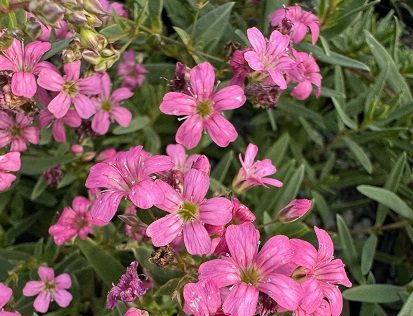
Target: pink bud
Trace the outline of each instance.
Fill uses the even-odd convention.
[[[236,198],[235,197],[232,201],[233,205],[233,211],[232,209],[233,218],[233,222],[236,224],[241,224],[245,222],[254,222],[256,218],[254,214],[244,205],[240,203],[240,201]]]
[[[293,200],[279,211],[278,217],[279,221],[283,223],[287,223],[292,222],[300,218],[308,212],[312,205],[312,201],[307,199],[296,199],[294,200]]]
[[[80,145],[76,144],[71,147],[71,152],[74,154],[79,154],[83,153],[83,147]]]
[[[116,154],[116,150],[112,148],[102,151],[96,158],[96,162],[100,162],[110,158],[114,156]]]
[[[123,315],[126,316],[149,316],[148,312],[146,311],[135,308],[131,308]]]
[[[209,175],[210,173],[210,168],[211,170],[210,164],[208,159],[205,155],[201,155],[195,162],[193,166],[193,168],[206,173]]]

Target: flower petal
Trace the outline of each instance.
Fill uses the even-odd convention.
[[[54,269],[49,267],[44,266],[40,266],[38,269],[38,273],[41,279],[45,282],[51,281],[54,280],[55,272],[54,274]]]
[[[202,135],[202,131],[204,127],[203,120],[198,117],[194,115],[195,116],[189,116],[185,121],[178,129],[176,136],[176,142],[183,145],[188,149],[191,149],[198,145]]]
[[[238,136],[237,132],[232,124],[219,113],[213,113],[205,122],[205,126],[212,139],[218,146],[223,147],[228,147],[229,143],[234,141]]]
[[[216,259],[208,261],[202,264],[201,265],[198,270],[198,274],[199,280],[205,280],[209,279],[213,281],[217,284],[219,288],[231,285],[240,282],[240,274],[239,270],[234,264],[233,260],[229,258],[228,260],[220,259]]]
[[[76,96],[72,97],[72,100],[74,104],[76,110],[81,118],[87,119],[91,117],[92,115],[96,113],[97,110],[95,106],[92,101],[88,97],[83,94],[77,94]]]
[[[106,191],[100,195],[93,205],[91,212],[91,217],[99,219],[105,222],[109,222],[113,217],[116,212],[119,205],[121,199],[126,195],[125,192]]]
[[[23,289],[23,295],[26,296],[33,296],[38,294],[42,291],[43,287],[43,282],[39,281],[30,281],[28,282],[27,282]]]
[[[36,311],[43,313],[47,312],[47,310],[48,310],[51,298],[49,292],[40,292],[36,299],[35,300],[33,305]]]
[[[257,254],[259,237],[260,237],[259,233],[252,223],[247,222],[240,225],[230,225],[227,229],[225,233],[225,237],[232,259],[234,260],[238,267],[243,268],[249,267],[253,262]]]
[[[60,92],[48,105],[48,109],[56,118],[60,118],[66,115],[70,107],[71,102],[70,97],[66,94],[62,92]]]
[[[210,180],[209,182],[209,177],[207,174],[196,169],[191,169],[184,175],[184,185],[183,198],[186,200],[196,204],[200,204],[204,198],[209,188]]]
[[[233,86],[228,86],[219,91],[213,95],[212,100],[214,103],[213,107],[217,111],[228,110],[235,109],[241,107],[245,103],[246,99],[245,94],[244,96],[244,91],[241,87],[236,85],[231,85]]]
[[[258,299],[259,291],[253,286],[247,284],[243,282],[238,282],[240,283],[235,284],[231,291],[230,291],[223,304],[223,311],[227,314],[231,315],[244,316],[251,316],[255,315]]]
[[[212,66],[209,62],[203,62],[192,68],[190,72],[190,84],[193,90],[196,99],[202,102],[208,100],[210,97],[214,88],[215,74],[214,70]]]
[[[72,296],[69,292],[65,290],[59,289],[59,291],[58,289],[54,295],[54,298],[56,302],[59,306],[64,308],[68,306],[72,300]]]
[[[148,178],[132,186],[131,190],[128,192],[128,196],[133,203],[138,207],[144,209],[148,209],[156,203],[162,203],[164,199],[164,194],[157,184],[152,179]]]
[[[233,206],[231,201],[226,198],[222,197],[216,197],[209,199],[202,203],[199,207],[199,212],[201,221],[207,224],[216,225],[214,226],[226,225],[232,218],[232,208]]]
[[[196,254],[201,255],[209,253],[211,248],[211,240],[205,228],[200,221],[196,220],[191,220],[185,224],[184,223],[183,232],[184,242],[187,249],[190,254],[194,255]]]
[[[37,86],[35,78],[32,72],[15,72],[13,75],[11,82],[11,87],[13,94],[17,95],[18,96],[23,96],[28,98],[32,98],[36,92],[37,88]]]
[[[172,242],[177,235],[182,231],[182,222],[180,218],[175,214],[168,214],[168,215],[155,221],[149,225],[146,231],[147,236],[152,238],[152,244],[157,247],[164,246]]]
[[[294,257],[294,252],[289,239],[283,235],[278,235],[269,239],[262,248],[257,256],[256,263],[263,271],[268,272],[272,271],[290,261]]]
[[[61,289],[67,289],[71,287],[72,283],[71,279],[69,274],[65,273],[58,275],[55,280],[56,282],[57,287]]]

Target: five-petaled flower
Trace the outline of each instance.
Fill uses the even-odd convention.
[[[17,171],[19,170],[21,166],[20,157],[20,152],[11,152],[4,155],[0,156],[0,191],[6,190],[10,187],[12,182],[16,179],[16,176],[9,173],[7,172],[13,171]]]
[[[215,74],[213,68],[210,63],[204,62],[191,69],[190,74],[190,85],[189,90],[190,94],[175,92],[170,92],[165,95],[159,109],[165,114],[172,115],[183,116],[186,120],[179,128],[176,135],[176,142],[183,145],[189,149],[194,148],[199,142],[201,138],[203,129],[207,131],[213,140],[218,146],[225,147],[236,139],[238,135],[233,125],[221,115],[223,110],[229,110],[239,108],[244,104],[246,99],[242,88],[236,85],[228,86],[217,92],[214,91]]]

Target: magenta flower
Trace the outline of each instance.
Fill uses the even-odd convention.
[[[20,152],[9,152],[4,155],[0,156],[0,191],[4,191],[10,187],[12,182],[16,179],[16,176],[8,173],[8,172],[13,171],[17,171],[21,168],[20,157]]]
[[[134,308],[129,308],[124,315],[125,316],[149,316],[148,312],[140,309]]]
[[[141,87],[145,79],[145,75],[148,71],[143,65],[136,62],[135,53],[133,50],[127,50],[123,55],[123,61],[119,63],[118,70],[117,74],[123,78],[122,86],[131,90],[135,89],[135,87]]]
[[[182,194],[173,189],[172,187],[164,182],[160,181],[158,185],[166,195],[163,203],[155,203],[155,206],[171,214],[157,220],[148,226],[146,233],[152,240],[153,245],[158,247],[168,245],[176,237],[183,233],[184,242],[187,249],[190,254],[206,254],[210,252],[211,246],[211,240],[205,227],[204,224],[218,226],[227,224],[231,219],[232,202],[227,199],[222,197],[216,197],[209,199],[204,199],[209,187],[209,176],[205,173],[195,169],[191,169],[184,175],[184,186]]]
[[[292,80],[300,82],[296,86],[291,93],[292,96],[299,100],[303,100],[309,97],[312,91],[312,84],[317,85],[316,95],[317,99],[320,95],[321,89],[321,81],[322,77],[319,73],[320,70],[314,58],[309,54],[305,52],[297,52],[296,50],[292,49],[294,57],[296,58],[296,64],[297,66],[295,72],[299,72],[298,76],[291,76],[289,72],[288,75]]]
[[[253,49],[244,53],[244,57],[245,59],[253,70],[269,74],[273,82],[283,90],[287,88],[287,84],[284,77],[285,71],[291,69],[295,62],[287,55],[286,51],[290,44],[290,36],[282,34],[276,30],[272,32],[269,40],[266,40],[261,32],[256,28],[254,27],[247,30],[247,35]]]
[[[82,79],[79,79],[81,62],[76,60],[75,62],[64,64],[64,68],[66,75],[62,76],[56,71],[52,69],[42,69],[39,75],[38,84],[45,89],[58,92],[57,96],[48,104],[48,110],[55,115],[56,118],[61,118],[66,115],[72,102],[80,117],[86,119],[92,116],[96,111],[96,107],[87,95],[95,95],[101,93],[102,91],[100,78],[93,76]]]
[[[278,218],[280,222],[285,223],[293,222],[293,221],[297,220],[306,214],[310,209],[312,205],[312,201],[307,199],[294,199],[280,210],[278,214]]]
[[[139,278],[137,273],[138,261],[133,261],[130,266],[126,268],[126,273],[122,275],[118,283],[112,287],[108,294],[106,304],[107,308],[113,309],[118,305],[117,299],[118,295],[123,302],[133,302],[137,298],[145,294],[147,290],[143,283]]]
[[[81,196],[77,196],[73,201],[72,208],[66,206],[58,220],[57,224],[53,225],[49,228],[49,232],[54,238],[55,243],[58,245],[62,245],[77,235],[82,239],[85,240],[88,234],[93,234],[93,230],[92,225],[103,226],[108,223],[97,219],[93,219],[89,211],[89,208],[92,204],[92,202]]]
[[[242,88],[236,85],[228,86],[217,92],[214,91],[215,73],[210,63],[204,62],[194,67],[190,72],[190,89],[191,95],[175,92],[170,92],[165,95],[159,109],[164,113],[170,115],[184,116],[186,120],[179,128],[176,135],[176,142],[183,145],[189,149],[193,148],[199,143],[203,130],[206,130],[210,135],[212,139],[218,146],[225,147],[231,142],[236,139],[238,135],[233,125],[222,116],[222,111],[238,108],[244,104],[246,99]]]
[[[339,259],[333,260],[334,247],[331,239],[327,232],[314,226],[315,232],[317,236],[319,247],[318,251],[309,243],[305,241],[297,239],[292,239],[291,242],[297,252],[292,261],[299,267],[293,273],[293,278],[300,282],[305,290],[306,294],[300,302],[300,308],[310,314],[322,305],[324,298],[328,299],[331,309],[332,316],[336,316],[340,315],[343,305],[343,301],[341,293],[335,284],[340,284],[350,288],[352,285],[347,276],[345,271],[343,262]]]
[[[66,142],[66,135],[64,125],[65,124],[72,127],[80,127],[82,120],[78,114],[75,110],[70,110],[62,117],[58,119],[49,111],[47,109],[43,109],[40,113],[39,122],[39,127],[42,128],[52,125],[52,135],[56,142]]]
[[[17,113],[14,119],[12,113],[5,111],[0,111],[0,148],[4,147],[11,143],[10,151],[15,151],[22,152],[27,149],[26,141],[27,141],[33,144],[39,144],[39,128],[35,126],[30,126],[33,122],[34,118],[25,115],[21,113]]]
[[[149,157],[148,153],[144,151],[142,146],[137,146],[126,152],[119,152],[111,158],[97,164],[90,169],[90,173],[86,181],[86,187],[90,189],[102,187],[107,189],[101,194],[92,207],[92,217],[98,218],[105,222],[110,221],[116,212],[118,206],[122,197],[127,196],[138,208],[147,209],[151,207],[156,203],[161,203],[164,198],[164,194],[162,190],[152,178],[151,175],[167,170],[174,167],[170,157],[160,155]]]
[[[108,74],[99,72],[98,76],[101,80],[102,92],[92,99],[97,109],[97,111],[92,120],[92,125],[91,123],[92,130],[101,135],[105,135],[109,128],[110,122],[112,119],[118,122],[123,127],[127,127],[132,119],[132,115],[129,110],[120,106],[120,101],[131,97],[133,94],[128,88],[119,88],[111,93],[111,82]]]
[[[183,295],[185,300],[184,311],[188,314],[192,314],[195,316],[214,315],[221,306],[221,298],[219,289],[217,285],[211,280],[202,280],[196,283],[187,283],[184,287],[183,291]]]
[[[21,314],[17,312],[14,312],[4,311],[4,307],[10,299],[12,295],[12,289],[11,289],[2,283],[0,281],[0,316],[21,316]]]
[[[18,96],[23,96],[29,98],[33,97],[36,92],[37,88],[36,80],[34,75],[39,73],[43,67],[48,67],[49,62],[39,62],[44,53],[48,51],[51,47],[51,43],[37,41],[29,43],[25,48],[23,43],[16,39],[14,39],[13,44],[8,48],[2,51],[4,56],[0,56],[0,70],[8,70],[13,72],[11,84],[12,93]]]
[[[223,303],[223,311],[228,314],[242,316],[254,316],[260,293],[268,295],[279,305],[289,310],[295,310],[303,294],[300,285],[288,276],[274,271],[291,260],[294,256],[294,252],[289,240],[286,236],[280,235],[273,237],[266,242],[262,249],[258,253],[259,233],[252,224],[248,222],[240,225],[232,225],[227,228],[225,236],[229,249],[229,253],[221,258],[208,261],[199,266],[199,280],[213,280],[220,288],[233,285]]]
[[[31,281],[27,282],[23,289],[23,295],[28,296],[33,296],[38,295],[34,302],[34,307],[36,311],[44,313],[48,311],[50,301],[55,301],[61,307],[67,307],[72,300],[72,296],[66,289],[70,288],[72,283],[69,274],[65,273],[61,274],[56,277],[53,268],[45,266],[40,266],[38,271],[41,281]]]
[[[258,160],[255,163],[254,160],[258,151],[258,147],[255,145],[250,143],[247,147],[245,154],[245,160],[243,160],[240,153],[239,157],[242,167],[239,171],[237,175],[234,179],[232,184],[233,190],[237,193],[242,193],[248,190],[254,186],[259,185],[268,188],[266,184],[272,185],[273,186],[280,187],[284,184],[278,180],[270,178],[265,178],[266,176],[274,174],[276,171],[276,167],[272,164],[270,159],[266,159],[262,161]]]
[[[320,22],[318,18],[314,15],[306,11],[303,11],[300,6],[290,6],[283,9],[277,10],[271,14],[270,18],[272,26],[276,26],[280,24],[284,18],[291,20],[292,24],[292,35],[291,37],[294,43],[297,43],[304,39],[307,32],[307,27],[309,27],[311,31],[312,35],[312,43],[314,46],[317,41],[319,36],[320,26]]]

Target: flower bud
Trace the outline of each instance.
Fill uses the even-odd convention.
[[[81,59],[82,57],[81,53],[77,51],[76,52],[70,49],[66,49],[62,51],[62,55],[61,57],[64,64],[73,62]]]
[[[236,224],[241,224],[247,222],[254,222],[256,219],[255,215],[244,205],[240,203],[240,201],[236,198],[235,197],[232,201],[233,205],[233,211],[232,209],[233,219],[233,223]]]
[[[99,43],[98,39],[97,32],[95,31],[91,28],[87,26],[84,26],[80,28],[79,37],[81,45],[85,48],[90,49],[93,51],[97,52]]]
[[[308,212],[312,205],[312,201],[307,199],[297,199],[293,200],[287,205],[280,210],[278,216],[279,221],[283,223],[287,223],[292,222],[300,218]]]
[[[25,25],[25,33],[33,40],[42,35],[43,32],[42,31],[41,26],[39,22],[37,22],[35,18],[32,17],[28,19]]]
[[[86,12],[85,15],[89,26],[94,27],[101,27],[103,24],[103,22],[95,15],[90,14],[85,11]]]
[[[101,15],[106,15],[106,13],[103,8],[99,0],[84,0],[83,7],[86,11],[92,14]]]
[[[30,1],[29,6],[29,11],[33,13],[43,24],[48,25],[55,27],[59,27],[59,23],[63,18],[65,13],[65,9],[57,4],[51,1],[39,0]]]
[[[77,144],[76,144],[72,146],[71,149],[71,153],[75,154],[76,155],[83,153],[84,150],[82,146]]]
[[[135,308],[131,308],[123,315],[126,316],[149,316],[148,312],[146,311]]]
[[[93,160],[96,156],[96,152],[92,151],[88,151],[87,153],[86,151],[82,157],[82,161],[88,162],[89,161]]]
[[[201,155],[195,162],[193,166],[193,168],[208,174],[209,175],[211,167],[208,159],[205,155]]]
[[[68,22],[72,24],[77,27],[81,27],[87,24],[88,22],[88,21],[83,11],[84,10],[75,10],[77,11],[72,11],[66,14],[65,16]]]

